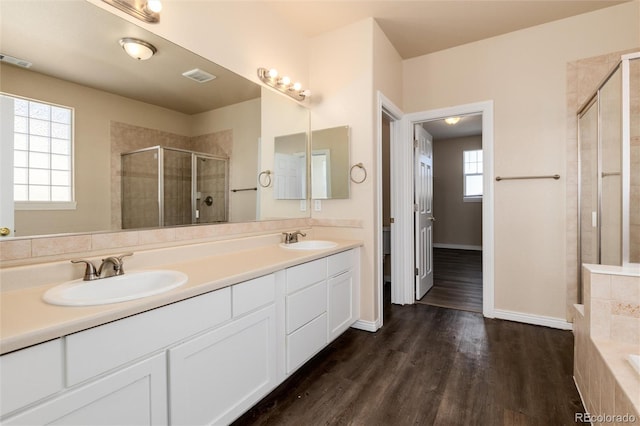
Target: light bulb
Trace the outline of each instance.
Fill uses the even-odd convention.
[[[460,121],[460,117],[449,117],[445,119],[445,122],[450,125],[454,125],[458,123]]]
[[[148,0],[145,5],[146,9],[154,13],[159,13],[162,9],[162,4],[160,0]]]
[[[296,81],[293,85],[293,89],[296,91],[299,91],[302,87],[301,83],[297,82]]]
[[[272,69],[269,70],[268,75],[270,78],[274,79],[278,76],[278,72],[277,70],[272,68]]]
[[[287,76],[283,76],[281,80],[280,79],[280,84],[284,86],[288,86],[291,82],[291,79]]]

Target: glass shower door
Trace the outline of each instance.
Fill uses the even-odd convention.
[[[194,191],[193,223],[207,223],[226,222],[228,215],[228,160],[197,154],[193,158],[195,158],[194,175],[195,190]]]
[[[579,210],[580,241],[579,266],[583,263],[599,264],[598,223],[599,218],[598,207],[598,104],[594,101],[579,118],[580,172],[579,183],[580,211]]]
[[[191,204],[192,188],[191,180],[192,176],[192,156],[191,152],[165,148],[163,162],[164,177],[163,190],[163,226],[170,226],[192,224]]]
[[[161,226],[158,189],[160,180],[159,172],[160,152],[159,148],[152,148],[131,153],[122,154],[121,159],[122,170],[121,181],[121,212],[122,228],[127,229],[156,227]]]
[[[600,166],[601,190],[600,212],[601,216],[600,231],[600,264],[622,266],[622,86],[621,69],[619,66],[599,91],[600,113],[601,162]]]

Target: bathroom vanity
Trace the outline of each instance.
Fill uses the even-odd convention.
[[[153,298],[159,306],[148,310],[149,300],[143,299],[105,307],[56,307],[32,300],[33,305],[42,304],[42,312],[31,312],[46,327],[47,318],[65,311],[66,319],[33,336],[45,336],[76,328],[75,332],[63,332],[60,336],[1,355],[2,387],[0,395],[1,418],[3,425],[60,423],[69,424],[94,424],[98,418],[101,424],[228,424],[252,406],[359,319],[360,242],[342,242],[331,250],[291,251],[275,245],[176,263],[175,267],[191,277],[187,286]],[[211,266],[237,263],[236,259],[245,259],[244,274],[223,275]],[[118,315],[116,305],[122,305],[121,318],[92,326],[95,317],[104,317],[104,308],[110,316]],[[43,293],[46,287],[9,295],[14,302]],[[26,332],[7,341],[11,347],[33,341]],[[271,258],[253,266],[252,259]],[[211,269],[211,281],[202,274]]]

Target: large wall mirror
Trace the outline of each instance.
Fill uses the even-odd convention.
[[[311,187],[312,199],[349,199],[349,127],[344,125],[339,127],[316,130],[312,131],[311,162]]]
[[[15,190],[14,225],[15,237],[67,233],[103,231],[203,223],[239,222],[303,216],[299,204],[274,205],[273,197],[262,194],[256,179],[265,161],[273,161],[275,135],[303,134],[307,138],[309,123],[308,110],[297,103],[262,87],[86,1],[33,1],[10,0],[2,2],[0,53],[32,63],[28,68],[0,61],[0,91],[3,95],[3,112],[9,103],[30,106],[35,112],[27,112],[14,123],[13,134],[24,131],[22,124],[51,127],[42,134],[27,132],[14,159],[16,167],[12,182],[2,181],[4,195],[7,184]],[[50,128],[60,123],[37,115],[40,103],[53,108],[69,108],[71,112],[70,134],[73,140],[68,155],[69,173],[59,173],[53,163],[59,153],[54,148],[37,145],[45,138],[55,138]],[[158,50],[149,60],[136,60],[126,55],[120,43],[123,38],[141,39]],[[71,183],[72,202],[51,203],[38,189],[57,185],[60,180]],[[4,132],[1,140],[5,150],[11,135]],[[33,159],[47,156],[46,164],[36,163]],[[287,109],[294,111],[295,120],[288,118]],[[2,201],[3,210],[14,201]],[[268,199],[267,211],[261,203]]]

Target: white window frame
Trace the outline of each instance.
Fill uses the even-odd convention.
[[[69,110],[71,117],[70,124],[69,147],[69,159],[70,165],[69,169],[70,179],[69,185],[70,195],[70,200],[66,201],[18,201],[14,200],[14,210],[30,211],[39,210],[75,210],[77,207],[77,203],[75,200],[75,166],[74,162],[75,156],[74,148],[75,134],[75,108],[38,99],[28,98],[8,93],[0,92],[1,95],[15,99],[38,103]],[[27,170],[30,168],[27,165]]]
[[[467,152],[481,152],[482,154],[483,149],[475,149],[471,150],[463,150],[463,156],[462,160],[463,164],[463,202],[482,202],[483,194],[477,195],[467,195],[467,191],[466,187],[467,183],[467,176],[481,176],[484,181],[483,171],[483,160],[479,161],[480,162],[476,161],[479,172],[473,173],[466,173],[466,162],[465,160]]]

